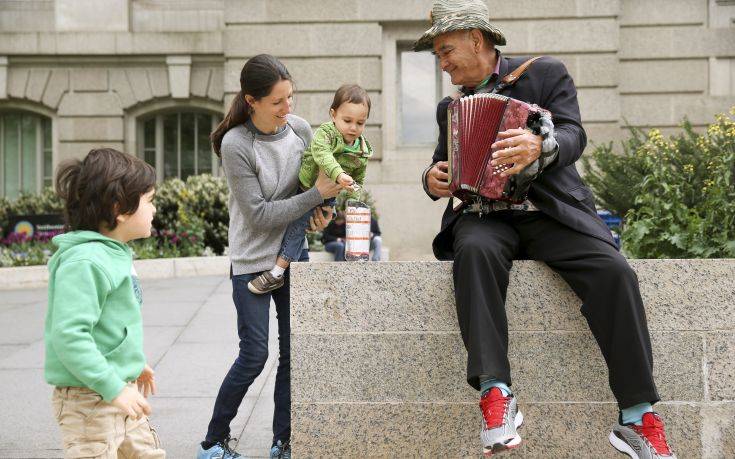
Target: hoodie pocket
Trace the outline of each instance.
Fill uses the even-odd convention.
[[[119,363],[123,361],[126,354],[127,354],[132,342],[131,336],[131,332],[129,327],[125,327],[125,335],[122,341],[112,350],[104,355],[107,361],[113,363]]]

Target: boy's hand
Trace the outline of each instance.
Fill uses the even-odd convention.
[[[146,398],[150,395],[156,393],[156,385],[154,375],[154,371],[147,363],[142,372],[136,381],[137,386],[140,393]]]
[[[345,173],[340,173],[338,177],[337,178],[337,183],[345,189],[347,189],[351,191],[355,191],[354,187],[353,189],[354,182],[353,178],[349,175]]]
[[[144,415],[150,415],[151,411],[151,407],[144,397],[140,394],[136,388],[126,385],[117,397],[111,401],[112,405],[118,408],[126,415],[134,419],[138,419]]]

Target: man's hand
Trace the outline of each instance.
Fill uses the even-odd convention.
[[[448,162],[444,161],[438,161],[426,174],[426,181],[428,190],[433,196],[440,197],[451,197],[452,195],[449,190],[448,177]]]
[[[116,398],[112,400],[111,404],[116,407],[126,415],[134,419],[137,419],[144,415],[150,415],[151,411],[151,407],[144,397],[140,394],[136,388],[127,384]]]
[[[493,149],[499,149],[493,155],[492,165],[495,166],[506,164],[514,164],[514,166],[499,175],[504,176],[517,174],[530,164],[540,157],[543,138],[524,129],[510,129],[498,133],[497,140],[492,146]]]
[[[312,216],[310,218],[310,231],[322,231],[329,223],[333,217],[333,208],[328,206],[320,206],[315,209]],[[325,217],[325,213],[327,214]]]
[[[154,371],[147,363],[142,372],[136,381],[137,386],[140,393],[146,398],[150,395],[156,393],[156,385],[154,375]]]

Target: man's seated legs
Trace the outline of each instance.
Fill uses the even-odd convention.
[[[374,252],[371,259],[373,261],[381,261],[382,241],[382,237],[378,235],[371,237],[370,245],[370,249]]]
[[[651,457],[671,457],[672,453],[667,443],[660,417],[652,412],[652,405],[659,400],[652,373],[653,361],[649,333],[637,277],[623,256],[609,243],[576,231],[540,213],[535,213],[516,220],[524,251],[530,258],[544,261],[566,281],[582,301],[582,311],[608,365],[610,386],[621,411],[619,420],[610,435],[610,440],[617,449],[624,451],[650,448]]]
[[[480,406],[483,418],[482,430],[480,434],[484,452],[488,455],[518,446],[522,440],[516,430],[523,418],[517,408],[516,401],[509,388],[511,383],[510,368],[507,355],[508,343],[508,329],[504,303],[513,259],[518,253],[519,236],[508,221],[510,212],[500,212],[480,219],[475,215],[463,215],[453,227],[454,241],[454,257],[453,272],[458,319],[461,332],[468,354],[467,379],[472,386],[481,391]]]
[[[344,241],[340,240],[337,240],[328,242],[324,245],[325,251],[329,252],[334,254],[334,261],[345,261],[345,245]]]

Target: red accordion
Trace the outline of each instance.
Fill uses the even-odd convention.
[[[495,167],[490,164],[494,150],[490,146],[495,142],[498,132],[516,128],[529,128],[536,133],[541,115],[549,115],[548,111],[521,101],[501,95],[488,93],[466,96],[452,101],[448,107],[448,140],[449,188],[453,195],[465,202],[471,201],[474,197],[479,196],[492,200],[513,201],[510,197],[513,193],[514,176],[500,176],[499,173],[510,168],[512,163]]]

